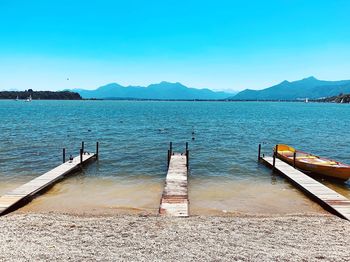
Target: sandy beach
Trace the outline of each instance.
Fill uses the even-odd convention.
[[[17,212],[0,218],[0,261],[101,261],[194,261],[311,261],[350,261],[349,247],[350,243],[350,226],[349,222],[331,215],[321,215],[299,214],[280,216],[247,216],[243,215],[218,217],[208,216],[204,217],[198,216],[187,218],[171,218],[143,215],[80,215],[49,213],[23,213]]]

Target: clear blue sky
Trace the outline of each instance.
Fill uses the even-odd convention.
[[[92,89],[111,82],[117,82],[124,85],[146,85],[164,80],[172,82],[180,82],[188,86],[201,88],[241,90],[247,88],[260,89],[284,80],[297,80],[312,75],[320,79],[333,80],[350,79],[350,1],[346,0],[307,0],[243,1],[151,0],[147,1],[135,0],[112,1],[98,0],[94,1],[66,0],[0,0],[0,89],[14,89],[59,90],[67,88],[81,88]]]

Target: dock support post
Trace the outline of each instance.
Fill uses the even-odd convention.
[[[99,142],[96,142],[96,149],[95,156],[96,154],[96,159],[98,159],[99,155]]]
[[[172,142],[170,142],[169,145],[168,153],[167,160],[167,165],[169,168],[170,161],[172,154]]]
[[[171,155],[170,151],[168,148],[167,155],[167,166],[169,167]]]
[[[188,146],[188,142],[186,142],[186,165],[188,170],[189,164],[189,153]]]
[[[261,144],[259,144],[258,149],[258,162],[260,162],[261,158]]]
[[[81,147],[84,154],[84,141],[82,141],[82,144]]]
[[[80,152],[80,164],[82,164],[83,160],[83,150],[81,147]]]
[[[189,150],[187,150],[186,153],[186,164],[188,170],[189,167]]]
[[[293,166],[295,169],[296,159],[296,152],[294,152],[293,155]]]
[[[63,156],[62,154],[63,158],[63,160],[62,158],[64,164],[66,161],[65,162],[66,150],[64,147],[63,149]]]
[[[276,145],[274,149],[273,156],[273,171],[275,171],[275,165],[278,149],[278,145]]]

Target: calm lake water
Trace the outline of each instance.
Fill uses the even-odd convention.
[[[189,141],[191,173],[189,183],[190,209],[192,214],[218,214],[228,212],[279,214],[305,212],[323,212],[320,208],[282,178],[271,175],[271,171],[257,162],[257,148],[259,143],[263,143],[263,153],[270,154],[275,143],[289,144],[299,149],[350,164],[350,140],[349,127],[350,105],[305,103],[243,102],[163,102],[95,101],[34,101],[30,103],[19,101],[0,101],[0,195],[48,171],[62,162],[62,147],[67,148],[67,154],[78,155],[81,141],[85,141],[86,148],[90,151],[95,151],[95,141],[100,141],[100,160],[88,166],[84,170],[54,186],[48,193],[37,198],[21,210],[36,211],[99,212],[131,212],[143,211],[156,214],[158,209],[166,172],[166,158],[169,140],[173,142],[174,151],[184,151],[185,143]],[[350,184],[327,184],[350,198]],[[192,131],[196,133],[192,141]]]

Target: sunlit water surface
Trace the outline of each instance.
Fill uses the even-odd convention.
[[[91,164],[82,171],[57,184],[46,193],[25,206],[21,211],[53,211],[79,213],[102,212],[128,213],[137,212],[157,213],[166,173],[166,155],[169,141],[173,141],[175,151],[184,151],[185,142],[189,142],[191,174],[189,180],[190,214],[216,214],[245,213],[276,214],[314,212],[324,212],[320,208],[282,178],[271,174],[270,170],[257,163],[257,145],[263,142],[263,153],[270,154],[273,144],[286,143],[300,149],[350,164],[349,105],[302,103],[234,102],[139,102],[117,101],[34,101],[30,103],[19,101],[0,101],[0,130],[1,134],[0,153],[0,195],[46,172],[61,163],[63,146],[67,149],[67,154],[77,155],[81,141],[85,141],[86,148],[90,151],[95,151],[95,140],[100,142],[100,161]],[[325,182],[335,190],[350,198],[350,185]],[[195,134],[192,141],[192,130]]]

